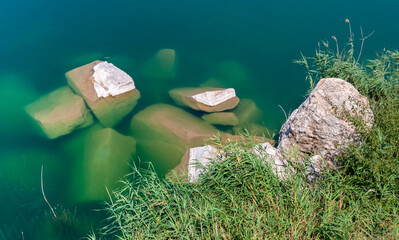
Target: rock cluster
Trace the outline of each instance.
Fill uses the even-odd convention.
[[[48,138],[52,139],[69,134],[75,130],[95,124],[82,133],[77,133],[76,137],[66,138],[65,155],[70,155],[74,159],[70,189],[74,202],[105,201],[108,197],[104,185],[112,191],[117,185],[119,179],[129,173],[131,156],[136,153],[136,140],[132,137],[123,135],[110,128],[114,126],[133,110],[140,96],[140,92],[136,89],[133,79],[126,73],[112,64],[104,61],[95,61],[72,70],[65,74],[69,85],[58,89],[38,99],[25,107],[26,112],[33,119]]]
[[[58,89],[40,98],[26,107],[26,111],[48,137],[52,139],[68,134],[77,129],[92,126],[66,140],[65,149],[76,161],[73,168],[74,177],[71,184],[71,190],[76,202],[84,202],[104,200],[107,196],[104,186],[115,189],[117,180],[129,172],[129,160],[137,152],[143,162],[152,162],[156,170],[163,175],[173,170],[176,175],[188,174],[188,181],[194,184],[213,160],[224,159],[217,146],[208,140],[216,137],[222,144],[230,141],[241,140],[261,143],[250,151],[266,161],[280,180],[286,180],[294,172],[289,161],[298,161],[308,165],[309,180],[313,180],[324,168],[336,165],[334,158],[349,144],[356,142],[360,136],[351,122],[351,118],[362,118],[366,127],[372,127],[373,117],[367,98],[361,95],[352,85],[341,79],[329,78],[320,80],[308,98],[290,116],[280,130],[279,145],[275,148],[271,145],[274,141],[263,137],[248,139],[235,135],[245,130],[256,135],[266,134],[267,129],[260,124],[262,112],[251,99],[239,99],[234,88],[203,87],[171,89],[169,95],[179,107],[166,104],[155,104],[147,107],[135,114],[131,119],[128,136],[124,136],[112,128],[131,112],[136,105],[140,96],[132,77],[111,63],[103,61],[95,61],[69,71],[65,74],[69,85]],[[142,69],[144,77],[152,78],[171,79],[176,76],[175,51],[170,49],[162,49]],[[246,78],[245,71],[241,71],[241,77]],[[220,72],[225,73],[225,66]],[[237,66],[230,63],[226,66]]]

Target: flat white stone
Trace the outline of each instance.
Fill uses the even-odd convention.
[[[219,151],[215,148],[209,145],[205,146],[192,148],[190,148],[189,155],[189,162],[188,167],[189,179],[190,183],[194,183],[198,181],[200,174],[204,172],[209,164],[211,159],[213,159],[217,157],[217,152]]]
[[[192,96],[196,101],[204,104],[210,106],[215,106],[226,101],[235,97],[236,97],[236,94],[234,89],[233,88],[229,88],[227,89],[211,91],[206,91]]]
[[[109,96],[116,96],[129,91],[135,89],[134,80],[126,73],[112,64],[105,61],[95,65],[93,68],[94,71],[93,76],[93,80],[94,88],[99,98],[101,97],[105,98]]]

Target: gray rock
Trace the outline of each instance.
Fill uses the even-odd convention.
[[[269,142],[265,142],[256,146],[253,148],[253,152],[268,163],[272,169],[273,173],[281,180],[287,180],[291,175],[293,171],[278,149],[274,148]]]
[[[328,164],[334,165],[334,157],[338,155],[349,144],[356,142],[359,137],[352,122],[342,114],[347,112],[353,117],[361,117],[365,122],[367,127],[371,129],[374,117],[369,105],[368,99],[360,94],[351,84],[341,79],[333,78],[321,79],[309,96],[290,116],[281,128],[278,148],[286,158],[296,158],[303,162],[303,156],[316,154],[328,160]],[[315,167],[315,171],[320,171],[321,169]],[[294,157],[293,155],[299,155]]]

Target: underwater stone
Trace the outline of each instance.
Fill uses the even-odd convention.
[[[133,136],[138,140],[138,148],[144,161],[152,161],[159,172],[166,173],[178,165],[185,151],[190,147],[202,146],[208,139],[219,135],[219,131],[208,123],[179,108],[165,104],[155,104],[139,112],[132,118],[131,125],[131,129]],[[174,156],[169,159],[168,156]],[[167,157],[167,161],[163,160]],[[155,145],[151,147],[152,143]]]
[[[175,102],[179,105],[189,107],[193,109],[208,112],[218,112],[226,110],[232,109],[237,106],[240,100],[235,94],[235,90],[231,88],[227,89],[215,88],[177,88],[169,91],[169,94]]]
[[[125,116],[132,111],[140,97],[140,93],[134,86],[133,80],[125,73],[121,70],[109,63],[99,61],[95,61],[80,67],[72,70],[66,73],[66,76],[68,83],[75,92],[82,96],[94,114],[105,127],[111,127],[117,124]],[[97,64],[101,64],[97,68]]]
[[[150,59],[144,66],[142,70],[143,77],[147,78],[164,79],[168,79],[175,78],[176,76],[176,53],[174,49],[162,49],[157,52],[155,56]]]
[[[79,203],[98,201],[103,201],[109,199],[105,187],[112,191],[119,187],[119,180],[123,179],[131,170],[131,157],[136,151],[136,140],[132,137],[123,135],[110,128],[102,128],[95,124],[91,129],[89,129],[83,134],[78,135],[67,144],[66,150],[74,155],[73,159],[75,159],[70,186],[71,196],[74,202]]]
[[[249,99],[241,99],[240,103],[238,105],[233,111],[239,120],[239,124],[241,125],[260,121],[260,120],[262,116],[262,112],[257,106],[253,100]]]
[[[221,125],[234,126],[238,124],[239,122],[238,118],[237,118],[233,112],[215,112],[217,113],[204,114],[201,118],[208,122],[208,123],[216,125]]]
[[[252,85],[248,83],[250,79],[247,68],[245,66],[238,62],[234,61],[226,61],[221,63],[216,66],[215,73],[214,77],[220,80],[221,82],[226,83],[230,86],[234,87],[238,89],[243,89],[248,87],[249,86],[253,87],[252,86]]]
[[[52,139],[70,133],[75,129],[85,127],[93,123],[93,119],[82,98],[72,92],[72,90],[68,87],[62,87],[40,98],[25,108],[26,112],[33,118],[47,136],[48,138]]]

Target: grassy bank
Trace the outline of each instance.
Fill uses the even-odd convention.
[[[307,77],[311,90],[319,79],[326,77],[339,77],[351,83],[364,95],[368,97],[375,117],[374,127],[370,130],[363,128],[361,122],[353,122],[362,136],[362,145],[352,146],[339,157],[340,164],[337,169],[322,173],[321,177],[312,184],[307,183],[304,166],[297,166],[298,173],[289,180],[282,182],[275,177],[270,168],[264,161],[250,151],[242,151],[244,143],[238,142],[224,146],[225,151],[232,153],[224,160],[213,164],[208,172],[202,176],[197,184],[188,184],[184,180],[173,182],[160,178],[150,169],[134,169],[133,173],[124,183],[124,188],[114,193],[113,200],[106,209],[110,214],[109,224],[102,231],[108,235],[115,235],[122,239],[365,239],[399,239],[399,76],[399,52],[385,50],[374,59],[359,63],[360,54],[355,55],[352,32],[346,49],[330,50],[327,43],[322,43],[315,56],[310,58],[304,57],[296,62],[305,66],[309,73]],[[94,235],[89,239],[95,239]]]

